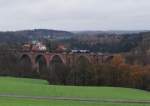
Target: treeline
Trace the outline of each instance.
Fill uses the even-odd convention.
[[[144,66],[138,65],[134,64],[136,65],[125,64],[125,59],[120,55],[118,55],[113,58],[112,62],[108,64],[92,65],[85,64],[84,62],[80,62],[78,66],[74,67],[71,71],[71,72],[69,79],[66,80],[70,82],[69,84],[74,85],[84,85],[101,86],[107,86],[124,87],[137,88],[139,89],[150,90],[150,66],[148,65]]]
[[[114,57],[111,64],[106,64],[95,66],[94,65],[95,70],[94,68],[95,75],[94,79],[96,83],[96,85],[110,86],[127,87],[142,89],[146,90],[150,90],[150,66],[148,65],[143,66],[141,65],[133,64],[135,65],[126,64],[124,59],[121,55]]]

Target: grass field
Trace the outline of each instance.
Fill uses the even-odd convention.
[[[30,96],[49,97],[65,97],[70,98],[68,97],[75,98],[84,98],[104,99],[123,100],[137,100],[135,101],[141,100],[145,101],[146,100],[150,100],[150,94],[149,92],[135,89],[124,88],[106,87],[84,87],[64,86],[60,86],[48,85],[48,82],[43,80],[26,79],[20,78],[0,77],[0,95],[2,95],[6,94],[7,95]],[[150,106],[150,104],[146,104],[142,103],[139,104],[135,103],[114,103],[96,102],[79,101],[67,100],[50,100],[44,99],[26,98],[6,97],[2,97],[0,96],[0,106],[47,106]]]
[[[23,99],[7,98],[0,98],[0,106],[150,106],[149,104],[126,104],[116,103],[118,104],[112,103],[98,103],[82,102],[66,101],[60,101],[54,100],[56,101],[41,100]]]
[[[56,101],[41,100],[23,99],[7,98],[0,98],[0,106],[150,106],[149,104],[126,104],[116,103],[118,104],[112,103],[98,103],[82,102],[66,101],[60,101],[54,100]]]

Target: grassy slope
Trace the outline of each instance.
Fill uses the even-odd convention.
[[[82,87],[62,86],[58,86],[48,85],[47,81],[42,80],[22,79],[11,78],[7,77],[8,78],[0,77],[0,94],[12,94],[19,95],[38,96],[62,96],[67,97],[65,96],[74,97],[78,97],[101,98],[124,99],[137,99],[150,100],[150,93],[145,91],[133,89],[123,88],[103,87]],[[4,98],[0,97],[0,106],[10,106],[11,103],[11,106],[44,106],[69,106],[149,106],[149,104],[147,105],[134,104],[136,105],[130,104],[106,104],[81,102],[65,101],[52,101],[40,100],[22,99],[8,98]]]
[[[149,106],[149,104],[143,104],[145,105],[141,104],[123,104],[117,103],[119,104],[109,103],[98,103],[82,102],[66,101],[60,101],[54,100],[56,101],[52,100],[54,101],[42,100],[27,99],[23,99],[7,98],[0,98],[0,106]]]
[[[74,97],[78,97],[101,98],[118,99],[150,99],[150,93],[145,91],[134,89],[123,88],[105,87],[81,87],[63,86],[59,86],[47,85],[49,84],[45,81],[41,80],[21,79],[9,78],[10,77],[6,78],[1,77],[0,80],[0,94],[15,94],[20,95],[37,96],[63,96]]]

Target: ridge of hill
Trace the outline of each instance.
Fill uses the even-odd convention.
[[[70,32],[66,31],[55,30],[41,29],[36,29],[32,30],[26,30],[16,31],[12,31],[0,32],[0,42],[3,43],[8,43],[25,42],[33,40],[49,39],[51,38],[56,39],[67,39],[73,36],[74,34]]]

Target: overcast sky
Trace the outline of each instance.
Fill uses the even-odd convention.
[[[12,30],[33,29],[41,28],[50,29],[73,30],[141,30],[145,29],[146,30],[150,30],[150,0],[0,0],[0,30],[6,31],[7,30]]]

